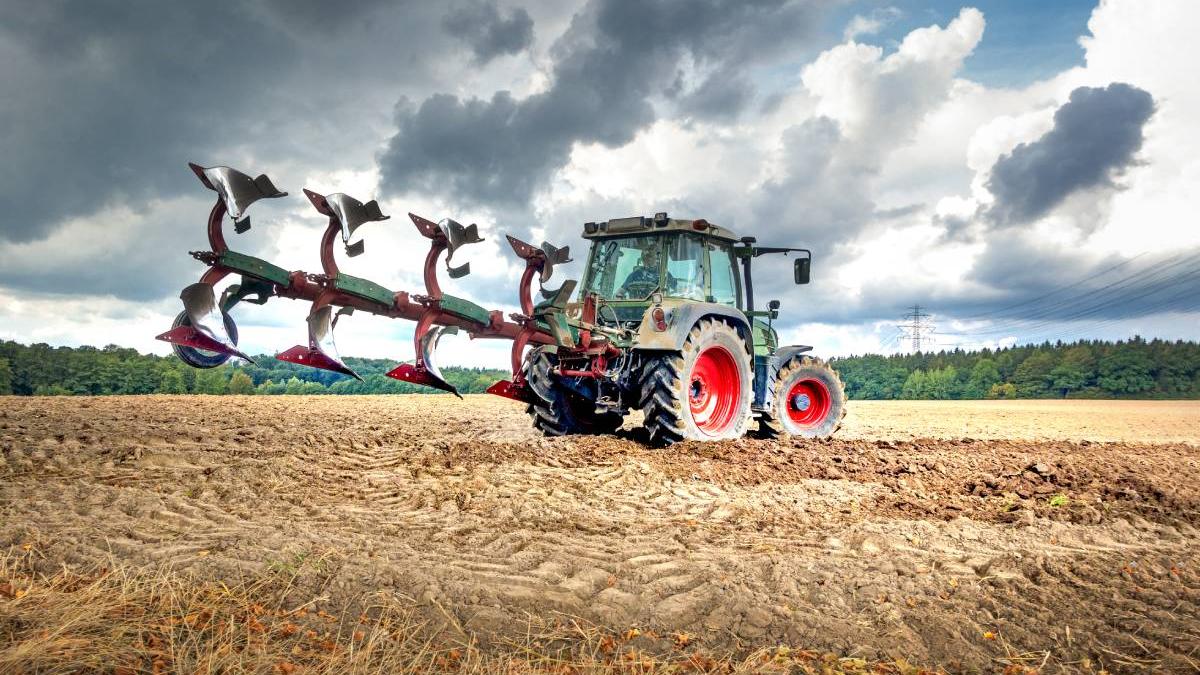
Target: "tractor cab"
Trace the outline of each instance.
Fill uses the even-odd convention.
[[[579,298],[593,294],[613,311],[604,311],[600,318],[630,327],[639,323],[654,298],[716,303],[737,309],[741,308],[741,281],[736,271],[734,247],[738,240],[731,232],[702,220],[669,219],[666,213],[658,213],[653,218],[635,217],[585,224],[584,238],[593,241]]]

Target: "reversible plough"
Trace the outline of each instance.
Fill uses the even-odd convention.
[[[507,316],[441,290],[437,267],[444,252],[447,275],[454,280],[470,274],[470,264],[450,265],[458,250],[482,240],[475,224],[464,226],[450,218],[435,222],[411,213],[409,217],[430,246],[423,268],[424,293],[394,292],[377,283],[342,272],[334,256],[339,237],[348,258],[364,253],[363,239],[351,240],[365,223],[387,220],[376,201],[361,202],[343,193],[325,195],[303,190],[310,204],[328,220],[320,244],[321,273],[292,271],[228,248],[222,229],[227,216],[238,234],[251,228],[247,211],[257,200],[286,197],[265,174],[255,178],[230,168],[189,165],[195,174],[217,197],[208,219],[209,250],[190,253],[210,268],[180,294],[184,307],[170,330],[160,335],[188,365],[212,368],[234,357],[253,361],[238,348],[238,330],[229,312],[240,303],[263,304],[273,297],[309,300],[308,341],[277,354],[278,359],[360,378],[338,353],[333,333],[340,319],[356,311],[414,321],[414,363],[402,363],[386,374],[392,378],[459,394],[438,369],[434,354],[441,336],[462,331],[474,338],[511,340],[512,379],[495,383],[488,392],[526,403],[535,426],[546,434],[609,433],[620,427],[631,408],[642,409],[649,440],[664,444],[687,438],[703,440],[741,436],[756,419],[758,431],[820,437],[832,435],[844,414],[844,394],[837,374],[802,346],[780,346],[772,322],[778,315],[778,301],[761,311],[754,310],[750,260],[766,253],[804,253],[795,263],[795,283],[807,283],[811,254],[805,249],[759,247],[703,220],[670,220],[665,213],[585,224],[583,236],[593,242],[579,300],[570,301],[578,283],[569,280],[554,290],[546,286],[556,266],[570,262],[569,247],[536,246],[507,235],[510,246],[525,265],[518,287],[519,312]],[[241,276],[218,297],[216,286],[229,275]],[[533,287],[536,280],[542,300],[534,304]]]

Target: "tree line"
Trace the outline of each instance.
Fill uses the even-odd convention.
[[[255,356],[256,364],[225,365],[211,369],[193,369],[175,358],[141,354],[135,350],[111,345],[104,347],[53,347],[44,343],[24,345],[11,341],[0,342],[0,394],[45,395],[170,394],[374,394],[433,393],[430,389],[386,377],[385,373],[396,365],[395,361],[380,359],[346,358],[347,365],[363,376],[364,382],[340,374],[280,361],[266,355]],[[507,370],[449,367],[442,371],[447,380],[464,393],[483,393],[493,382],[509,377]]]
[[[1148,340],[1137,337],[1125,341],[1085,341],[1048,343],[967,352],[962,350],[882,356],[869,354],[830,360],[843,379],[850,399],[1106,398],[1200,398],[1200,342]]]
[[[1087,341],[1034,345],[968,352],[960,350],[885,356],[871,354],[830,360],[845,382],[847,393],[853,399],[1089,398],[1200,398],[1200,344],[1193,342],[1134,339],[1125,342]],[[385,377],[396,362],[382,359],[346,358],[347,364],[365,377],[363,382],[337,373],[286,363],[265,355],[256,357],[257,364],[226,365],[208,370],[192,369],[175,358],[140,354],[135,350],[111,345],[104,347],[55,347],[45,344],[24,345],[11,341],[0,342],[0,394],[33,395],[180,394],[354,394],[437,393],[433,390]],[[443,370],[446,379],[465,393],[482,393],[495,381],[509,377],[504,370],[451,367]]]

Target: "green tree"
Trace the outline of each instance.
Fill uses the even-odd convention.
[[[925,389],[923,398],[942,400],[955,398],[957,394],[957,372],[953,365],[929,371],[925,380]]]
[[[1156,390],[1167,395],[1187,395],[1191,389],[1192,383],[1200,368],[1200,355],[1190,344],[1181,342],[1173,343],[1155,340],[1151,345],[1153,353],[1152,357],[1155,372]]]
[[[481,373],[475,377],[467,388],[466,393],[484,393],[495,382],[491,377],[484,373]]]
[[[1017,388],[1011,383],[997,383],[992,386],[987,394],[987,398],[992,399],[1013,399],[1017,397]]]
[[[1095,362],[1090,349],[1085,345],[1079,345],[1066,350],[1063,354],[1061,361],[1049,374],[1052,390],[1065,399],[1071,391],[1077,391],[1085,387],[1092,379]]]
[[[186,384],[182,373],[176,369],[172,368],[163,372],[160,381],[159,388],[159,392],[167,394],[182,394],[186,393]]]
[[[227,393],[227,382],[222,368],[213,368],[211,369],[204,369],[197,373],[196,377],[194,393],[218,395]]]
[[[294,376],[287,380],[284,393],[290,395],[298,395],[303,393],[303,382],[297,377]]]
[[[307,395],[326,394],[327,390],[325,386],[318,382],[305,382],[301,389],[301,393]]]
[[[1103,389],[1114,394],[1135,394],[1145,392],[1154,387],[1154,380],[1151,374],[1152,363],[1146,355],[1127,344],[1123,349],[1120,344],[1100,360],[1098,384]]]
[[[12,385],[13,381],[13,375],[11,367],[8,360],[4,358],[0,358],[0,395],[8,395],[13,393]]]
[[[268,379],[256,388],[256,394],[275,395],[279,395],[285,393],[286,386],[282,383],[276,383],[269,379]]]
[[[252,380],[249,375],[239,369],[231,377],[228,386],[228,393],[238,395],[251,395],[255,393],[255,388]]]
[[[995,362],[989,358],[981,358],[972,366],[965,392],[968,398],[982,399],[987,396],[993,385],[1000,383],[1002,378]]]
[[[903,399],[920,399],[927,398],[927,377],[924,371],[918,369],[910,373],[903,386],[901,394]]]
[[[1051,391],[1051,371],[1056,367],[1056,361],[1054,355],[1047,351],[1037,351],[1028,357],[1015,369],[1011,381],[1015,385],[1018,395],[1027,398],[1046,397]]]
[[[125,394],[147,394],[156,392],[161,382],[161,375],[155,367],[155,363],[142,359],[138,359],[135,354],[127,360],[122,362],[124,373],[119,392]]]

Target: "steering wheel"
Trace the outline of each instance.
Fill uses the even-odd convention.
[[[618,292],[618,296],[623,299],[632,298],[640,299],[649,296],[658,286],[657,282],[629,282],[622,287]]]

